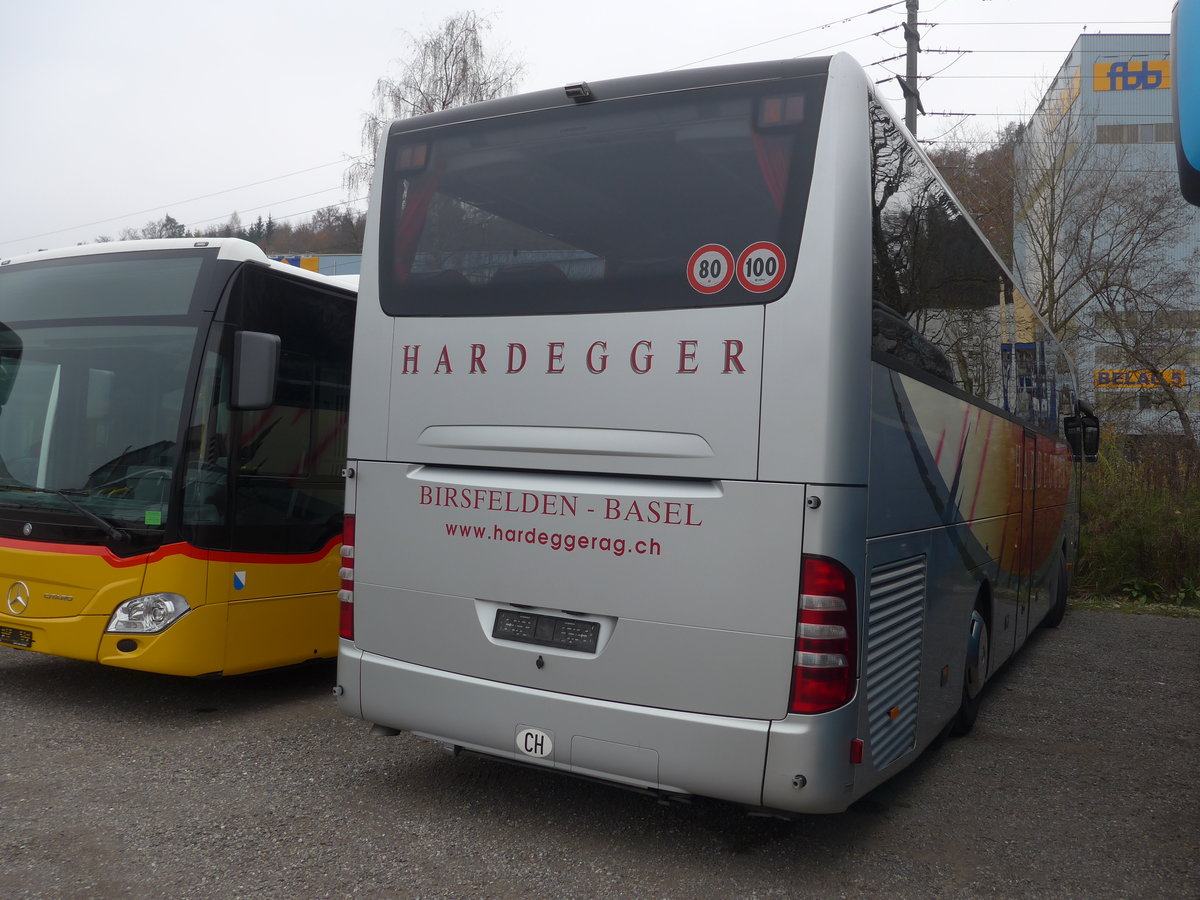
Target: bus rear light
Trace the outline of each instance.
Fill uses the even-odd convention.
[[[792,690],[789,711],[793,713],[810,714],[822,713],[842,706],[854,696],[856,681],[857,604],[853,575],[840,563],[826,558],[805,556],[802,563],[801,592],[798,608]]]
[[[351,515],[345,515],[343,525],[343,542],[340,551],[342,565],[339,570],[340,588],[338,592],[339,608],[339,636],[344,639],[354,640],[354,612],[353,608],[354,590],[354,561],[355,517]]]
[[[847,635],[846,629],[842,625],[830,624],[816,624],[802,621],[799,625],[798,636],[803,639],[826,640],[844,639]]]
[[[841,654],[802,652],[796,652],[795,666],[809,668],[844,668],[848,666],[848,660]]]

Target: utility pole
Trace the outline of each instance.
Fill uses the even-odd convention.
[[[906,62],[906,77],[898,78],[905,100],[905,125],[915,138],[917,130],[917,112],[925,113],[921,103],[918,84],[918,55],[920,51],[918,25],[919,0],[906,0],[907,19],[903,27],[907,47]]]

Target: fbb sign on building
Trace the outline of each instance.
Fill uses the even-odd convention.
[[[1095,63],[1093,67],[1094,89],[1098,91],[1113,91],[1159,89],[1167,89],[1171,88],[1170,61],[1166,59],[1157,60],[1136,60]]]

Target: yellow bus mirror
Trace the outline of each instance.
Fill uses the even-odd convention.
[[[231,407],[236,410],[260,410],[270,408],[274,403],[275,389],[278,370],[281,340],[278,335],[256,332],[240,331],[234,334],[234,352],[232,376]]]

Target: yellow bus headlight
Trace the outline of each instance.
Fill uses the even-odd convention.
[[[190,606],[183,596],[171,593],[155,593],[131,598],[119,604],[111,617],[106,629],[107,633],[134,633],[151,634],[160,632],[166,629],[189,610]]]

